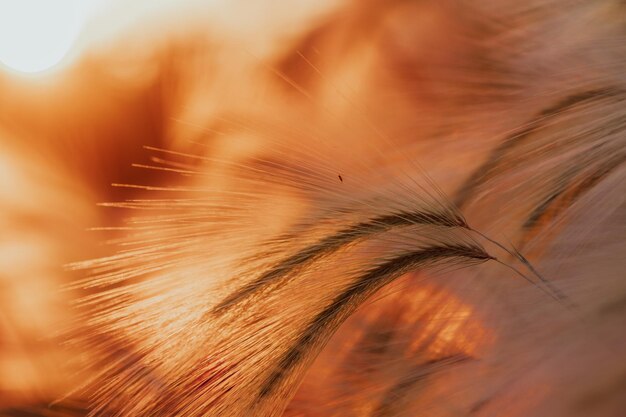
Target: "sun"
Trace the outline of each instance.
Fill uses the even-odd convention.
[[[0,0],[0,63],[7,68],[24,73],[36,73],[50,69],[61,62],[68,54],[77,38],[83,22],[83,12],[85,0]]]

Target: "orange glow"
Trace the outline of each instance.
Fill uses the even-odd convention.
[[[576,376],[588,371],[608,374],[614,359],[604,357],[578,319],[554,299],[567,299],[598,315],[588,321],[601,333],[624,320],[621,264],[591,274],[593,261],[581,276],[575,250],[589,250],[591,260],[605,257],[583,233],[601,229],[612,259],[622,258],[623,238],[605,225],[585,220],[590,203],[578,198],[595,181],[620,180],[605,162],[624,164],[623,108],[626,96],[619,65],[600,55],[626,56],[616,44],[624,29],[605,25],[587,33],[559,14],[535,27],[534,6],[510,0],[492,10],[493,1],[441,2],[355,0],[0,0],[0,417],[9,409],[25,410],[62,399],[88,403],[96,415],[277,417],[502,415],[581,416],[552,412],[553,405],[577,395]],[[624,220],[609,195],[598,199],[603,214]],[[557,42],[540,41],[547,27],[563,38]],[[601,21],[604,9],[582,20]],[[594,60],[575,62],[593,50]],[[582,217],[574,226],[569,213]]]
[[[470,305],[464,303],[452,294],[446,294],[445,301],[437,304],[429,304],[428,300],[437,294],[444,292],[428,288],[417,291],[415,303],[425,305],[428,312],[425,317],[424,331],[412,341],[410,350],[415,351],[423,348],[428,340],[426,349],[432,356],[439,357],[461,353],[468,356],[476,355],[478,349],[485,346],[490,340],[489,334],[483,326]]]

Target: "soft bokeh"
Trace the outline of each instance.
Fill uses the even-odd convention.
[[[293,416],[572,416],[619,417],[624,405],[624,287],[623,273],[624,189],[624,5],[610,0],[568,6],[566,1],[451,2],[362,0],[185,0],[64,2],[77,8],[71,24],[33,3],[31,10],[38,20],[18,24],[19,12],[6,28],[37,37],[2,37],[0,46],[0,144],[0,413],[69,398],[106,415],[248,415],[252,412]],[[435,262],[426,269],[405,266],[389,284],[366,294],[352,280],[400,254],[434,244],[474,249],[472,262]],[[286,280],[267,287],[245,287],[264,271],[281,272],[281,258],[303,263]],[[5,46],[36,56],[37,46],[52,54],[26,64],[2,53]],[[345,287],[362,296],[334,317],[327,306],[341,300]],[[420,218],[425,224],[405,224],[412,210],[443,210],[445,215]],[[220,316],[220,302],[244,288],[254,295],[226,306]],[[56,47],[43,47],[46,33],[63,26],[63,33]],[[326,312],[330,317],[314,336],[305,332]],[[444,222],[458,210],[468,224]],[[305,259],[312,249],[328,251],[314,259]]]

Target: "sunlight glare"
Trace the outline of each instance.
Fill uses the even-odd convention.
[[[48,69],[59,63],[68,53],[77,37],[85,18],[85,5],[91,0],[0,0],[0,63],[13,70],[25,73],[37,73]]]

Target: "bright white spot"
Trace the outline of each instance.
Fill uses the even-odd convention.
[[[31,73],[43,71],[56,65],[67,55],[77,37],[85,18],[85,5],[92,0],[0,0],[0,62],[11,69],[22,72]]]

